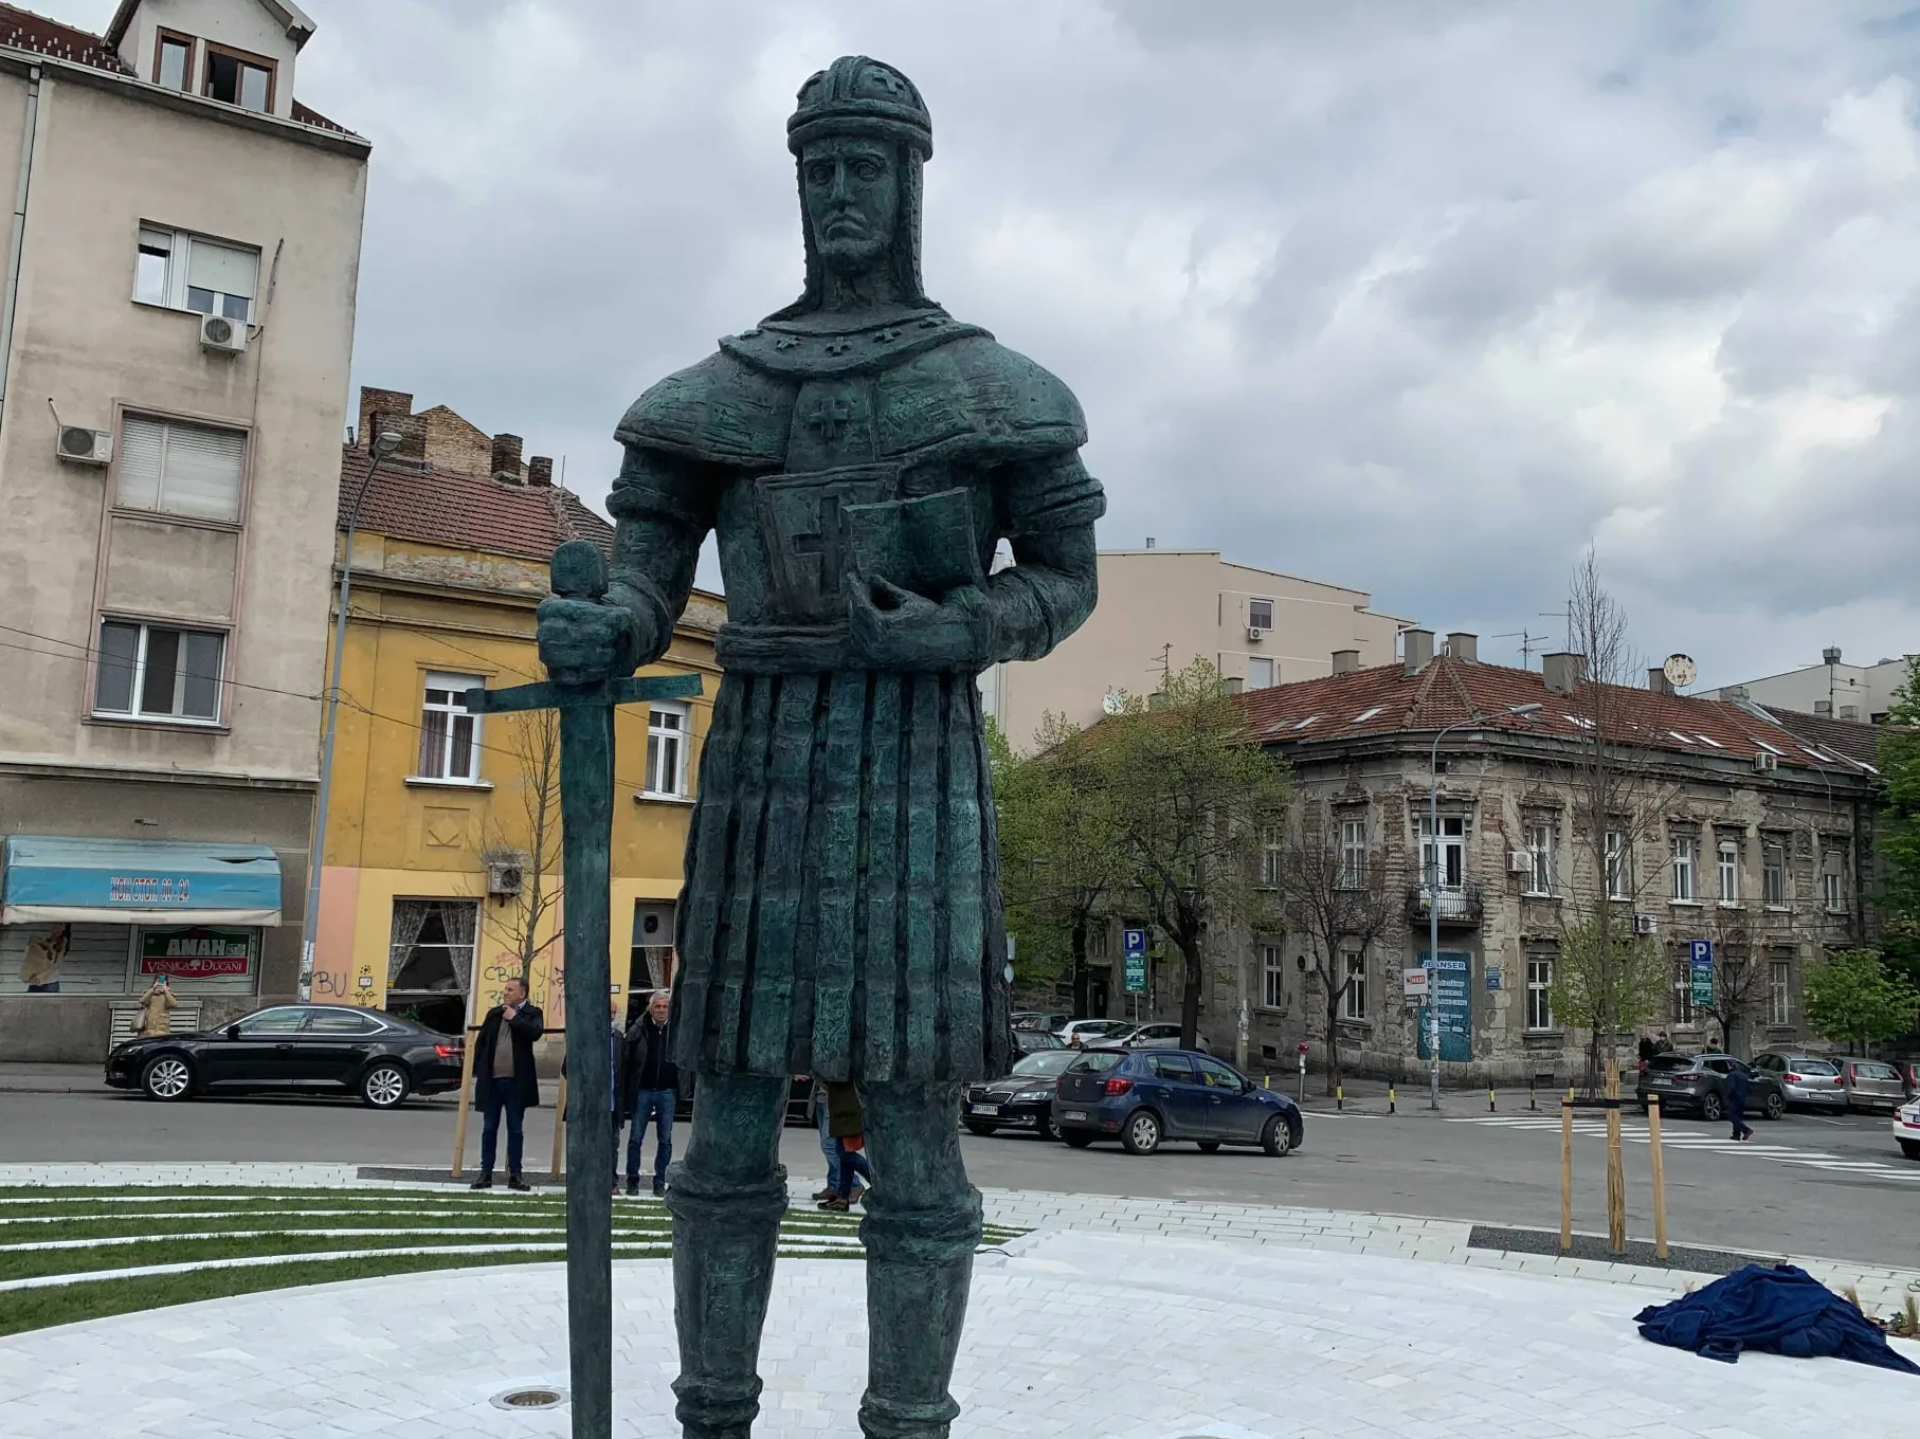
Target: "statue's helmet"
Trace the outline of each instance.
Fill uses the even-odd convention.
[[[823,289],[822,265],[804,209],[804,178],[798,175],[805,147],[815,140],[836,136],[858,136],[891,142],[897,150],[900,197],[890,257],[897,299],[911,306],[933,306],[923,292],[920,274],[922,189],[922,165],[932,152],[931,116],[916,86],[899,69],[865,56],[844,56],[808,78],[798,92],[796,109],[787,124],[788,145],[795,158],[802,199],[802,219],[806,258],[806,288],[799,300],[769,319],[793,319],[819,309]]]

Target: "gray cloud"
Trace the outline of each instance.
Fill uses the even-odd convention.
[[[1688,649],[1713,681],[1787,668],[1835,641],[1861,657],[1920,648],[1916,318],[1920,320],[1920,13],[1891,4],[1734,0],[1583,5],[1012,0],[837,4],[821,0],[305,0],[322,27],[300,63],[301,98],[375,139],[355,378],[404,388],[568,457],[568,482],[597,499],[617,464],[611,424],[638,391],[791,297],[799,285],[798,224],[782,124],[800,80],[836,54],[861,49],[902,66],[929,97],[939,149],[929,169],[927,283],[943,303],[1059,372],[1083,398],[1094,434],[1088,458],[1113,495],[1106,542],[1220,546],[1236,558],[1370,587],[1382,608],[1487,633],[1551,625],[1572,560],[1593,541],[1648,650]],[[70,0],[70,19],[102,24],[110,0]]]

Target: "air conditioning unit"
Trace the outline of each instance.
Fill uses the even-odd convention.
[[[113,454],[113,438],[110,432],[92,430],[84,427],[63,425],[58,428],[57,455],[60,460],[80,465],[105,466],[111,462]]]
[[[1248,625],[1246,631],[1246,636],[1249,642],[1261,642],[1269,632],[1267,627],[1255,625]]]
[[[1508,855],[1508,869],[1511,874],[1530,874],[1532,869],[1532,862],[1531,855],[1525,851],[1511,851]]]
[[[499,859],[487,861],[488,894],[495,897],[508,897],[520,894],[524,886],[524,868],[520,859]]]
[[[228,354],[239,354],[245,350],[248,330],[246,322],[218,315],[203,315],[200,319],[200,343],[203,349]]]
[[[1650,914],[1635,914],[1633,918],[1632,931],[1636,936],[1647,936],[1655,934],[1657,930],[1656,917]]]
[[[1753,758],[1754,767],[1757,772],[1771,772],[1777,770],[1778,758],[1773,754],[1764,750],[1756,753]]]

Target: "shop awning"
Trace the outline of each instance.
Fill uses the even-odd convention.
[[[281,921],[281,870],[272,849],[257,845],[126,840],[16,835],[4,842],[4,874],[0,876],[0,922],[118,923],[148,925],[215,924],[276,927]]]

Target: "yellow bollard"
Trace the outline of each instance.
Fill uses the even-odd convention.
[[[1271,1090],[1271,1075],[1268,1074],[1263,1077],[1263,1089]]]

